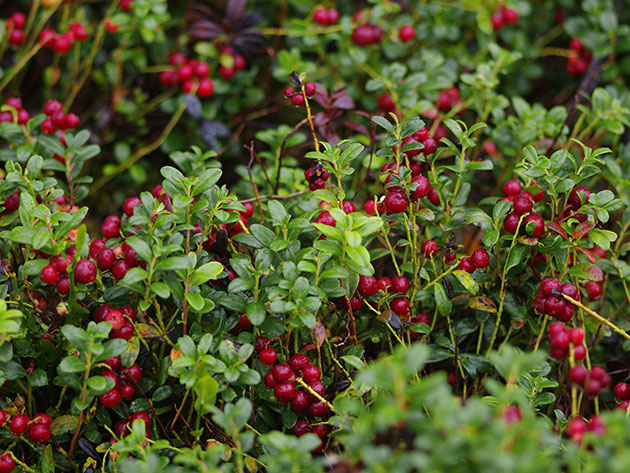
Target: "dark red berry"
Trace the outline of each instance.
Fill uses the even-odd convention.
[[[135,388],[130,384],[123,384],[120,388],[120,394],[123,399],[127,399],[128,400],[132,399],[135,393]]]
[[[309,414],[315,417],[320,417],[326,414],[329,410],[329,408],[327,404],[322,401],[318,401],[311,404],[310,403],[309,410]]]
[[[53,265],[48,265],[43,267],[40,273],[40,277],[41,281],[45,284],[50,285],[56,284],[59,279],[59,273]]]
[[[118,260],[112,265],[111,272],[116,280],[122,279],[125,275],[131,268],[125,260]]]
[[[409,312],[409,300],[405,297],[399,297],[390,302],[390,306],[391,310],[396,314],[400,316],[405,315]]]
[[[589,189],[585,187],[578,187],[573,189],[570,193],[569,198],[571,204],[575,209],[579,209],[584,203],[588,203],[589,198],[591,193]]]
[[[431,240],[427,240],[422,246],[422,250],[425,257],[432,257],[436,255],[440,250],[439,246],[435,241]]]
[[[458,268],[469,273],[473,273],[474,272],[476,268],[472,261],[470,257],[466,256],[465,256],[461,258]]]
[[[94,262],[84,259],[78,262],[75,268],[74,272],[75,282],[82,284],[88,284],[92,282],[96,279],[97,272],[97,268]]]
[[[5,452],[0,455],[0,473],[10,473],[14,471],[15,465],[15,460],[10,452]]]
[[[412,26],[407,25],[403,25],[399,30],[399,37],[402,42],[406,42],[410,41],[415,38],[415,31]]]
[[[19,436],[25,432],[28,426],[30,419],[27,415],[21,414],[13,417],[10,422],[9,427],[11,431],[14,436]]]
[[[599,299],[601,295],[601,287],[599,283],[595,281],[589,281],[585,284],[585,288],[589,298],[591,301]]]
[[[309,364],[304,367],[302,371],[303,377],[304,380],[308,382],[320,379],[321,375],[321,372],[317,366],[310,364]]]
[[[391,287],[394,292],[402,293],[406,293],[410,288],[410,283],[408,279],[403,276],[396,276],[391,279]]]
[[[524,222],[525,228],[529,227],[528,222],[534,222],[533,229],[527,232],[529,235],[537,238],[543,234],[545,228],[545,224],[543,218],[536,214],[532,214],[525,218]]]
[[[290,401],[295,394],[296,390],[294,384],[291,382],[284,382],[275,386],[274,390],[274,394],[280,403],[285,404]]]
[[[375,278],[371,276],[359,276],[359,281],[357,289],[360,295],[365,298],[375,295],[378,291],[377,283]]]
[[[273,367],[272,371],[274,378],[277,382],[284,382],[294,378],[295,375],[288,364],[278,364]]]
[[[102,248],[97,254],[95,259],[98,265],[101,270],[106,270],[110,268],[115,260],[115,253],[110,249],[106,248]]]
[[[519,195],[522,191],[522,189],[521,185],[518,181],[514,180],[508,180],[503,186],[503,194],[506,196],[515,196]]]
[[[569,373],[569,377],[571,381],[577,384],[583,384],[585,380],[588,375],[588,371],[583,365],[577,365],[570,369]]]
[[[264,365],[270,366],[274,364],[277,358],[277,353],[274,349],[270,348],[266,348],[261,351],[259,356],[261,361]]]
[[[114,309],[109,311],[105,317],[105,321],[109,323],[112,327],[112,329],[116,330],[121,328],[125,322],[124,315],[119,311]]]
[[[125,214],[129,217],[133,215],[133,211],[134,207],[142,203],[139,197],[130,197],[124,202],[123,206],[123,210]]]
[[[471,261],[476,268],[481,269],[485,268],[489,265],[490,257],[488,253],[485,249],[479,249],[475,250],[471,256]]]
[[[309,399],[307,395],[304,391],[299,390],[295,392],[295,393],[291,400],[291,407],[296,411],[301,412],[307,409],[309,405]]]
[[[30,438],[34,443],[38,443],[40,444],[48,442],[51,436],[51,431],[50,426],[40,423],[36,423],[38,424],[31,425],[28,430],[28,434]]]
[[[297,371],[302,371],[309,363],[309,359],[306,355],[302,354],[297,354],[289,359],[289,364],[292,370]]]
[[[271,371],[264,376],[264,384],[269,388],[274,388],[276,385],[277,384],[273,375]]]
[[[385,197],[384,201],[386,208],[387,214],[390,215],[403,212],[405,211],[409,203],[408,199],[403,193],[397,192],[391,192]]]

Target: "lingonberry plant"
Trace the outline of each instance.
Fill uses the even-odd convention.
[[[628,461],[630,397],[629,246],[630,95],[627,83],[630,10],[613,0],[467,3],[371,1],[367,4],[229,0],[222,6],[160,0],[18,1],[0,7],[0,390],[0,471],[277,472],[488,471],[571,473],[626,472]]]

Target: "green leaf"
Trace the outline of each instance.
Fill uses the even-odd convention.
[[[58,367],[60,373],[70,374],[77,373],[81,373],[85,371],[86,367],[85,361],[79,358],[72,356],[64,357]]]
[[[190,283],[191,286],[195,286],[203,284],[212,279],[217,279],[218,275],[223,271],[223,266],[220,262],[212,261],[201,266],[196,269],[191,276]]]
[[[266,308],[262,302],[254,302],[247,305],[246,313],[249,320],[254,326],[259,326],[264,322],[266,315]]]
[[[218,390],[218,383],[211,375],[206,375],[201,377],[194,383],[193,388],[197,397],[195,403],[195,408],[200,415],[204,415],[210,412],[211,408],[215,403]]]
[[[391,133],[392,133],[396,130],[395,129],[394,125],[385,118],[377,115],[376,115],[371,118],[371,119],[374,123],[383,128],[387,131]]]
[[[473,295],[477,294],[479,291],[479,285],[476,280],[472,276],[472,275],[465,271],[459,270],[454,270],[453,274],[469,293]]]
[[[450,314],[452,307],[452,303],[448,297],[444,288],[441,283],[436,283],[434,286],[434,296],[439,313],[444,316]]]
[[[201,294],[197,293],[192,293],[188,292],[190,293],[186,293],[186,299],[190,305],[192,309],[193,309],[197,312],[201,312],[205,305],[205,301]]]

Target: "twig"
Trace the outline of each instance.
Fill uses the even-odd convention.
[[[580,302],[564,294],[562,294],[565,300],[570,302],[598,320],[626,339],[630,340],[630,334],[629,334],[596,312],[587,307]]]
[[[283,158],[286,144],[288,138],[298,131],[304,124],[308,122],[308,118],[304,118],[288,132],[282,143],[280,150],[278,159],[278,163],[276,173],[276,182],[274,188],[274,192],[277,192],[279,187],[279,182],[282,163]]]
[[[245,147],[245,148],[250,150],[250,159],[247,167],[250,180],[253,187],[261,218],[260,224],[264,226],[264,215],[259,195],[257,186],[253,178],[251,170],[252,165],[255,159],[254,144],[253,140],[251,140],[249,148]]]
[[[286,195],[275,195],[277,194],[259,196],[258,199],[263,200],[270,199],[275,199],[282,200],[289,199],[309,192],[311,192],[307,189]],[[256,201],[257,199],[256,197],[252,198],[246,199],[238,201],[241,203],[246,203]]]

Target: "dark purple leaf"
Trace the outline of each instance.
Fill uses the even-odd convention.
[[[346,127],[356,132],[364,135],[368,135],[369,131],[365,126],[360,123],[354,121],[348,120],[342,124]]]
[[[243,14],[245,9],[246,4],[246,0],[228,0],[226,8],[226,17],[231,20],[234,21],[238,20]]]
[[[298,75],[294,70],[290,75],[289,79],[291,83],[298,87],[301,87],[301,83]]]
[[[211,21],[207,20],[201,20],[192,24],[189,29],[189,32],[194,39],[199,40],[209,40],[214,38],[219,35],[222,31],[219,25]]]
[[[349,95],[345,94],[345,95],[337,98],[333,101],[332,106],[335,108],[348,110],[352,109],[356,106],[355,105],[352,99]]]

